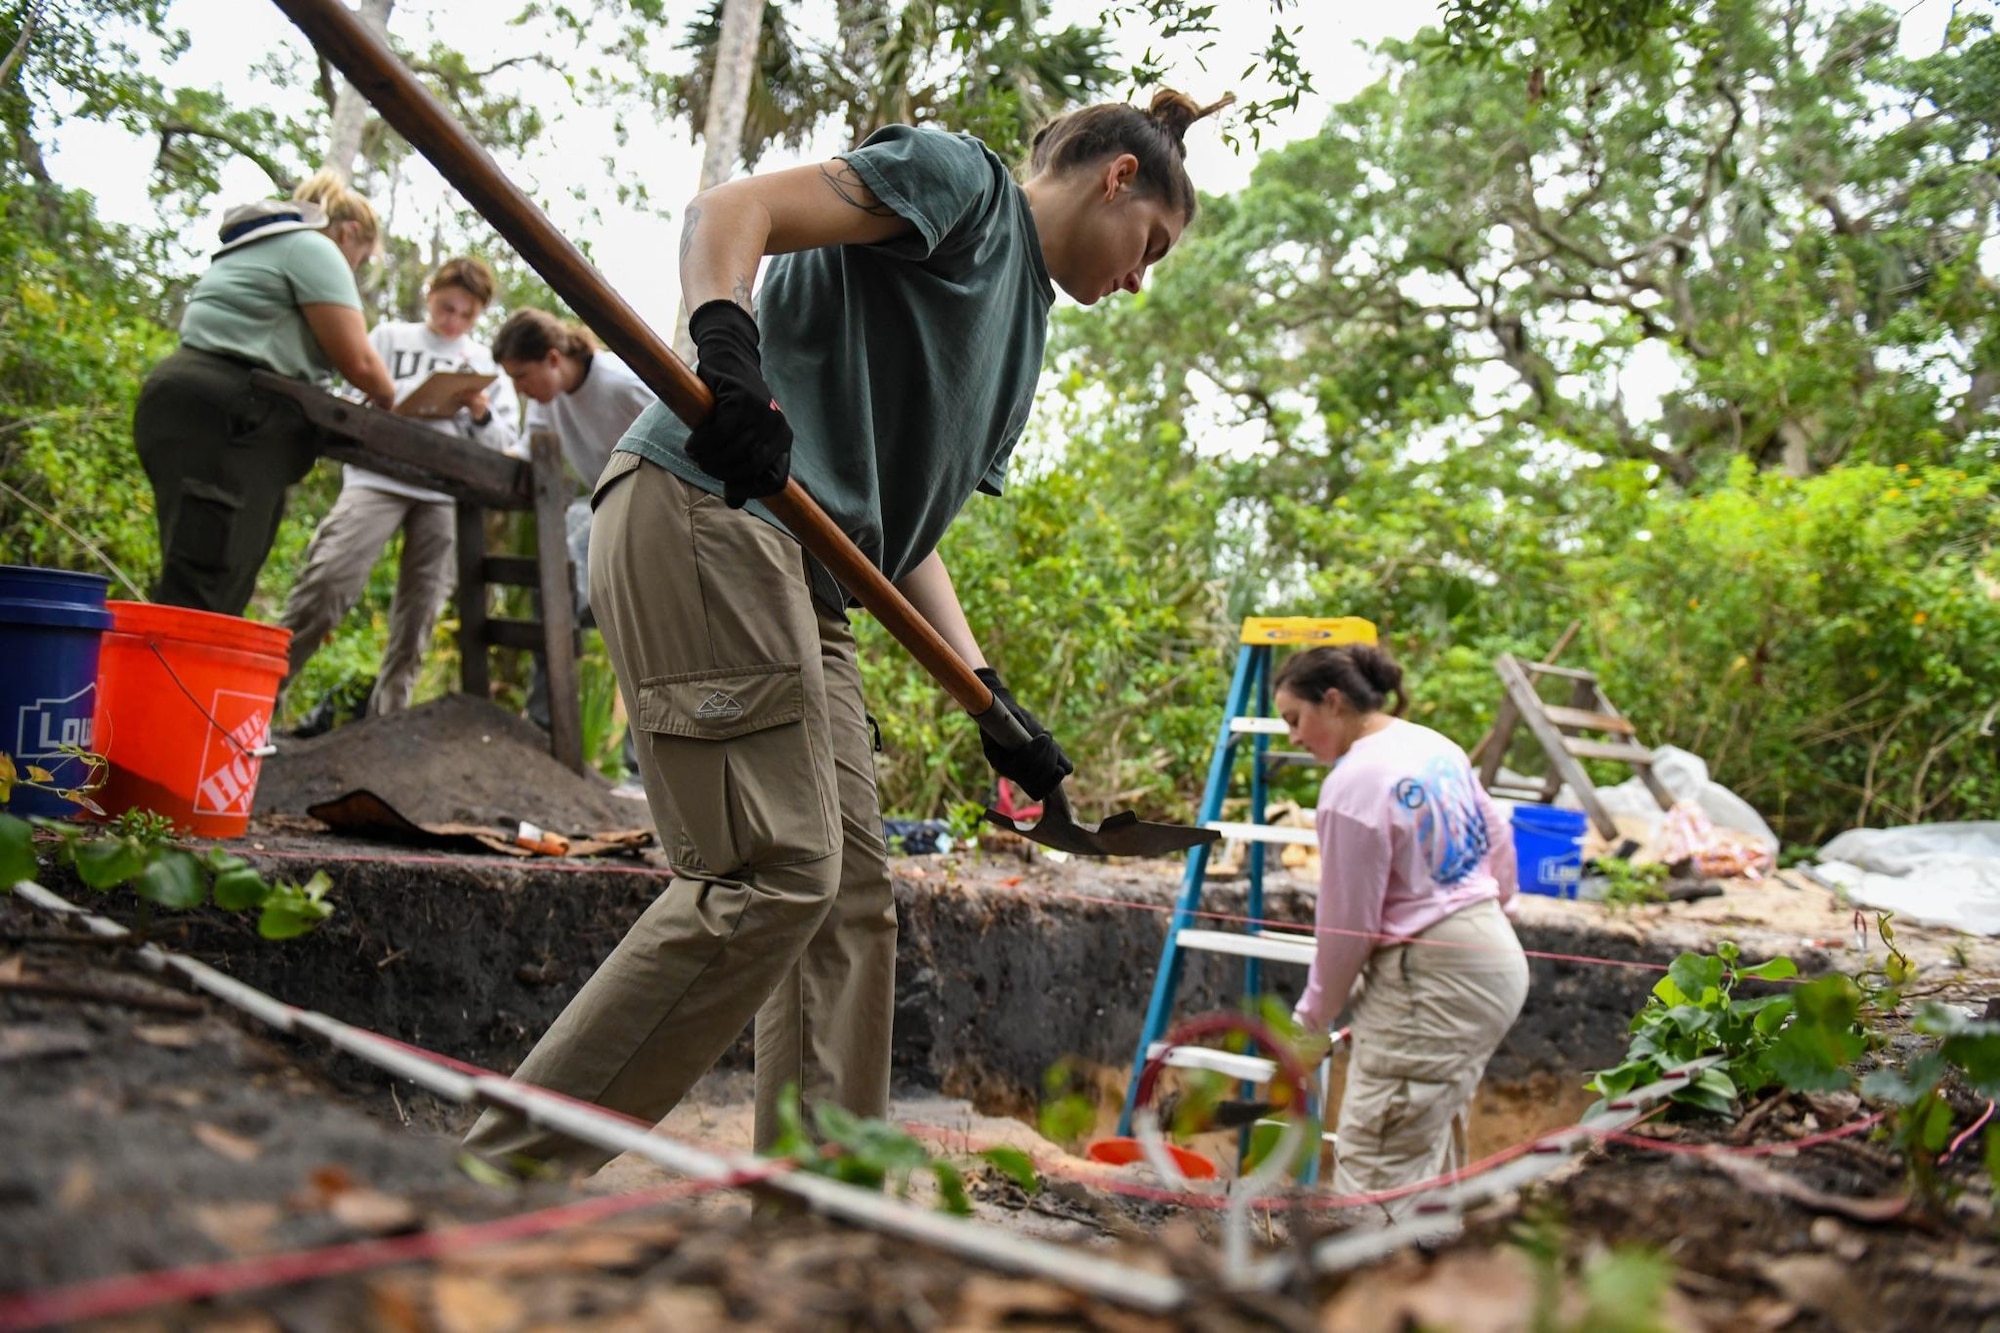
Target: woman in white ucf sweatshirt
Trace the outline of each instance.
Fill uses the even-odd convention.
[[[434,624],[452,590],[455,576],[455,507],[452,498],[348,464],[340,497],[315,531],[304,568],[288,599],[282,622],[292,632],[287,683],[296,677],[360,596],[386,544],[400,528],[404,538],[391,610],[388,640],[368,706],[371,716],[409,707]],[[422,323],[383,323],[370,332],[370,342],[389,368],[399,400],[440,369],[498,373],[488,349],[468,335],[493,295],[496,280],[486,264],[475,258],[453,258],[431,277],[425,296],[427,319]],[[504,376],[483,391],[466,392],[453,416],[435,421],[437,428],[497,450],[509,451],[516,441],[516,399]]]
[[[587,331],[536,308],[515,311],[498,330],[492,348],[495,360],[512,383],[525,408],[523,439],[539,431],[552,431],[581,491],[567,506],[565,538],[571,561],[572,589],[580,625],[594,626],[588,602],[587,573],[592,512],[589,494],[620,439],[643,410],[654,403],[654,395],[620,358],[599,349]],[[550,724],[545,660],[539,652],[534,654],[527,710],[530,720],[546,731]],[[636,745],[628,728],[622,749],[626,774],[637,775]],[[616,789],[622,796],[643,797],[643,790],[631,776]]]

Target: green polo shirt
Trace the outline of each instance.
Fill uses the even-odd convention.
[[[877,197],[914,225],[914,233],[880,244],[826,247],[772,258],[758,299],[763,371],[795,434],[792,472],[808,492],[890,580],[900,579],[927,558],[975,489],[997,495],[1033,403],[1054,295],[1026,196],[998,156],[972,136],[896,125],[878,132],[844,158]],[[638,417],[619,445],[713,494],[723,487],[686,457],[687,427],[658,403]],[[815,567],[815,594],[832,606],[847,600],[831,576]],[[776,524],[760,503],[748,510]]]
[[[354,274],[338,247],[322,231],[289,231],[246,244],[217,257],[191,290],[180,330],[183,345],[252,361],[291,378],[322,384],[329,380],[334,369],[299,309],[304,304],[330,304],[362,309]]]

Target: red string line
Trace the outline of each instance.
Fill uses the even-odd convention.
[[[1972,1136],[1994,1116],[1996,1108],[1995,1100],[1989,1099],[1983,1112],[1965,1131],[1956,1136],[1939,1159],[1940,1162],[1949,1161]]]
[[[168,1302],[183,1302],[439,1257],[484,1245],[539,1235],[666,1202],[755,1183],[792,1168],[782,1158],[757,1169],[740,1171],[713,1180],[685,1181],[649,1190],[567,1204],[498,1220],[385,1240],[364,1241],[291,1253],[101,1279],[0,1300],[0,1333],[83,1319],[109,1317]],[[1552,1130],[1439,1176],[1388,1190],[1348,1196],[1314,1196],[1302,1205],[1316,1212],[1375,1205],[1438,1189],[1475,1177],[1580,1130],[1574,1127]],[[1882,1121],[1880,1113],[1832,1131],[1786,1144],[1739,1148],[1672,1144],[1618,1131],[1590,1132],[1604,1140],[1658,1151],[1752,1156],[1799,1150],[1858,1132]],[[1125,1196],[1209,1209],[1223,1208],[1225,1199],[1114,1180],[1037,1162],[1037,1168]],[[492,1070],[380,1034],[369,1033],[395,1047],[462,1074],[492,1077]],[[645,1122],[537,1086],[537,1093],[598,1110],[632,1123]],[[1294,1199],[1270,1195],[1252,1205],[1267,1212],[1292,1207]],[[948,1142],[952,1132],[929,1126],[907,1126],[913,1133]],[[962,1133],[958,1138],[970,1151],[974,1136]]]
[[[755,1183],[791,1168],[789,1161],[774,1161],[766,1168],[710,1179],[681,1181],[651,1189],[567,1203],[499,1219],[392,1238],[361,1241],[284,1253],[83,1281],[50,1290],[0,1298],[0,1330],[9,1333],[53,1324],[111,1317],[169,1302],[187,1302],[437,1258],[483,1246],[529,1238],[720,1190]]]
[[[1683,1155],[1756,1157],[1786,1154],[1854,1135],[1872,1128],[1885,1118],[1887,1112],[1879,1112],[1834,1129],[1800,1139],[1771,1144],[1736,1147],[1725,1145],[1675,1143],[1620,1131],[1606,1132],[1601,1137],[1606,1141],[1662,1153]]]

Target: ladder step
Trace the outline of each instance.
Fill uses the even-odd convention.
[[[1186,928],[1176,933],[1177,946],[1187,949],[1310,966],[1317,953],[1317,940],[1313,935],[1284,932],[1244,932]]]
[[[1267,768],[1274,768],[1286,766],[1325,767],[1324,763],[1308,753],[1285,751],[1266,752],[1262,759]]]
[[[1258,1127],[1265,1127],[1282,1130],[1288,1122],[1276,1119],[1264,1118],[1255,1122]],[[1337,1144],[1337,1133],[1332,1130],[1324,1130],[1320,1136],[1323,1142],[1330,1145]]]
[[[1230,719],[1229,726],[1230,731],[1235,734],[1254,734],[1284,736],[1289,735],[1289,728],[1282,718],[1246,716],[1238,716]]]
[[[1539,787],[1510,787],[1495,784],[1487,789],[1490,796],[1513,801],[1538,804],[1543,802],[1543,789]]]
[[[1205,1070],[1245,1081],[1261,1083],[1270,1081],[1277,1072],[1277,1062],[1266,1058],[1201,1046],[1185,1045],[1168,1049],[1165,1042],[1155,1042],[1148,1049],[1148,1060],[1157,1059],[1166,1051],[1165,1063],[1170,1067]]]
[[[1520,662],[1516,664],[1529,673],[1554,676],[1574,680],[1596,682],[1597,678],[1594,672],[1583,669],[1559,666],[1538,662]]]
[[[1545,705],[1543,710],[1546,717],[1559,728],[1583,729],[1614,733],[1630,737],[1635,733],[1635,728],[1629,720],[1616,715],[1554,705]]]
[[[1637,765],[1650,765],[1652,761],[1652,751],[1646,747],[1629,742],[1605,742],[1565,737],[1563,746],[1569,754],[1578,758],[1620,761]]]
[[[1318,840],[1316,830],[1286,826],[1220,821],[1211,821],[1204,827],[1222,833],[1224,837],[1245,841],[1318,847]]]

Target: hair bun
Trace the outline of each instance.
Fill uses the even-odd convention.
[[[1369,644],[1354,644],[1349,649],[1349,655],[1355,666],[1366,681],[1383,695],[1401,695],[1403,670],[1381,647]]]
[[[1226,93],[1216,102],[1203,106],[1186,94],[1176,90],[1163,88],[1154,94],[1147,114],[1167,130],[1176,143],[1182,143],[1187,129],[1196,122],[1234,103],[1236,99],[1233,93]]]

